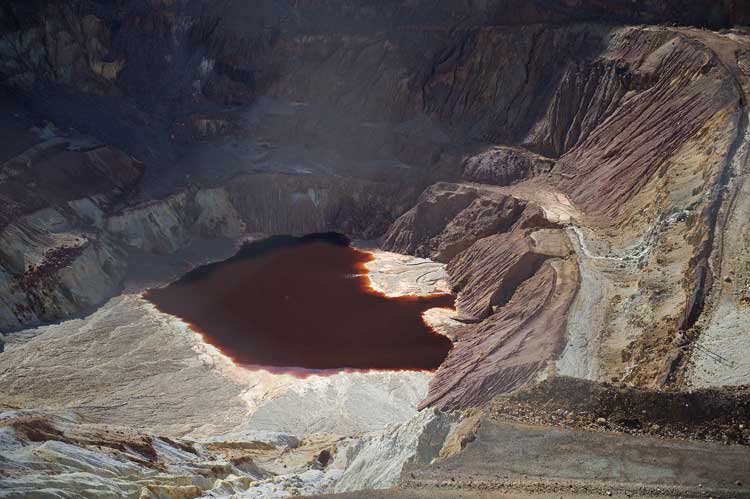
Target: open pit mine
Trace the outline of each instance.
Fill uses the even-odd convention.
[[[346,499],[750,497],[750,2],[735,0],[1,0],[0,5],[0,498],[266,499],[306,496]]]

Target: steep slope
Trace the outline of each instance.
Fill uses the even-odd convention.
[[[4,130],[18,133],[26,142],[22,151],[9,151],[3,159],[0,183],[0,290],[0,327],[7,329],[26,324],[59,319],[96,305],[103,299],[116,293],[125,272],[124,253],[109,236],[99,230],[104,216],[133,190],[142,176],[143,166],[136,160],[121,151],[102,144],[95,139],[75,133],[64,134],[49,127],[33,127],[26,117],[17,114],[4,123]]]
[[[76,315],[116,293],[130,254],[172,255],[200,240],[330,230],[369,239],[381,236],[383,249],[429,257],[449,264],[452,285],[459,291],[458,318],[465,321],[454,356],[439,372],[434,386],[452,386],[457,378],[472,386],[428,400],[458,407],[484,403],[493,394],[514,389],[543,371],[646,386],[682,385],[689,357],[706,345],[695,342],[718,303],[739,324],[738,309],[746,277],[741,238],[723,235],[741,233],[745,204],[735,203],[744,173],[747,36],[741,30],[714,32],[654,25],[664,21],[722,28],[748,20],[745,8],[730,2],[715,6],[664,0],[642,5],[580,1],[554,5],[506,0],[464,4],[390,1],[376,8],[366,1],[259,2],[250,9],[245,2],[144,2],[131,6],[106,2],[63,5],[39,0],[2,7],[0,73],[10,101],[23,107],[23,117],[4,125],[13,144],[3,145],[6,191],[21,195],[3,216],[3,326],[10,329]],[[493,369],[503,371],[513,355],[502,346],[526,338],[545,343],[504,381],[492,378]],[[523,296],[538,304],[538,314],[516,323]],[[37,120],[51,118],[59,128],[37,127],[38,140],[29,134]],[[13,180],[24,164],[36,173]],[[535,317],[556,323],[547,332]]]
[[[0,106],[0,222],[0,330],[9,337],[0,362],[0,407],[1,484],[20,496],[42,487],[59,496],[82,491],[142,497],[254,494],[265,497],[410,483],[431,492],[450,469],[462,487],[474,471],[493,487],[488,470],[533,471],[551,478],[636,479],[661,487],[666,473],[675,473],[676,495],[706,494],[692,487],[704,482],[731,496],[717,466],[734,482],[747,471],[742,448],[724,456],[712,446],[586,434],[577,429],[517,428],[504,420],[747,443],[746,390],[720,386],[750,384],[748,185],[750,53],[750,12],[744,2],[634,1],[452,0],[263,0],[13,1],[0,4]],[[147,287],[164,285],[201,263],[228,257],[244,239],[334,230],[360,240],[388,263],[372,272],[373,287],[395,294],[452,288],[457,294],[455,315],[443,309],[424,317],[455,342],[437,372],[347,372],[299,377],[236,366],[177,318],[156,311],[138,295]],[[504,440],[525,451],[527,439],[554,443],[555,455],[528,444],[553,470],[490,451]],[[624,472],[581,473],[558,450],[572,438],[577,458],[601,460]],[[718,458],[708,464],[674,462],[705,451]],[[615,451],[624,446],[637,456],[623,460]],[[721,388],[687,394],[694,385]],[[558,484],[544,483],[543,490],[559,493]]]

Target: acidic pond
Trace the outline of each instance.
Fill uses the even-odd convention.
[[[302,237],[278,236],[245,245],[236,255],[227,260],[197,268],[166,287],[147,291],[145,296],[163,312],[179,317],[203,335],[204,339],[242,366],[316,370],[361,369],[435,369],[444,360],[452,345],[447,338],[433,331],[422,319],[422,313],[433,307],[453,307],[455,296],[450,294],[389,297],[370,288],[365,264],[373,259],[372,254],[351,247],[344,236],[328,233]]]

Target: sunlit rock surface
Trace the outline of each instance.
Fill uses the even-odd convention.
[[[425,396],[429,373],[404,371],[339,372],[303,377],[238,367],[179,319],[160,312],[136,293],[114,298],[90,316],[18,333],[9,339],[0,369],[0,381],[7,387],[5,401],[15,405],[54,408],[74,408],[103,421],[119,424],[132,424],[171,434],[209,435],[256,430],[284,432],[300,435],[311,433],[348,434],[379,429],[389,423],[404,421],[415,414],[417,404]],[[443,266],[426,260],[377,252],[375,260],[368,264],[374,286],[396,294],[437,292],[445,287]],[[222,407],[220,416],[215,411],[216,407]]]
[[[395,484],[403,469],[418,463],[429,464],[440,452],[459,418],[428,411],[403,423],[390,425],[380,434],[349,438],[331,438],[309,436],[302,440],[290,436],[256,433],[254,439],[219,438],[200,441],[170,438],[128,427],[93,423],[74,412],[9,410],[0,413],[0,459],[3,463],[3,472],[0,476],[0,496],[9,498],[74,496],[83,497],[160,498],[165,497],[254,497],[264,499],[319,493],[329,490],[352,490],[364,486],[382,488]]]
[[[416,407],[425,396],[431,373],[402,371],[338,372],[304,377],[238,367],[178,319],[160,312],[137,294],[125,294],[112,299],[90,316],[14,333],[8,341],[0,370],[0,381],[6,389],[0,402],[5,405],[42,408],[47,412],[10,411],[2,415],[0,455],[14,465],[12,474],[0,480],[16,496],[42,489],[77,491],[90,490],[126,497],[157,497],[161,494],[223,497],[242,492],[266,499],[301,493],[312,494],[332,488],[385,487],[396,483],[405,463],[432,461],[459,415],[445,416],[429,410],[417,415]],[[376,251],[374,260],[368,264],[373,286],[393,294],[428,293],[444,291],[444,264]],[[333,455],[330,466],[309,466],[323,450]],[[127,438],[147,443],[147,450],[119,452],[132,447]],[[189,439],[190,444],[175,444],[174,438]],[[111,442],[103,450],[95,445],[101,441]],[[144,435],[129,428],[146,428]]]
[[[45,491],[81,490],[80,482],[112,495],[195,496],[249,491],[274,497],[349,483],[353,487],[392,483],[401,466],[384,466],[385,457],[414,447],[414,405],[486,409],[491,397],[561,374],[584,378],[601,387],[611,384],[676,393],[698,386],[740,385],[749,383],[748,346],[748,108],[750,84],[750,12],[744,2],[632,2],[509,0],[458,3],[450,0],[335,1],[103,2],[7,1],[0,9],[0,266],[0,327],[7,344],[0,356],[0,403],[30,409],[45,408],[52,420],[73,410],[97,423],[135,425],[145,433],[197,439],[211,446],[209,462],[237,459],[232,472],[178,471],[155,484],[146,464],[111,463],[95,446],[45,430],[38,441],[8,436],[9,462],[21,465],[8,483],[24,497],[24,480]],[[431,263],[394,256],[373,275],[372,286],[386,293],[425,292],[442,281],[459,295],[457,316],[446,310],[425,312],[425,319],[457,342],[454,352],[433,378],[426,373],[345,373],[297,378],[240,370],[181,323],[152,309],[137,295],[146,287],[165,284],[204,261],[226,257],[244,237],[332,231],[380,243],[383,249],[449,264],[444,272]],[[494,471],[508,460],[491,438],[475,448],[474,466]],[[743,452],[716,451],[733,477],[745,478]],[[347,475],[343,449],[361,449],[360,478]],[[733,421],[724,434],[747,442],[747,422]],[[650,455],[670,461],[670,447],[644,440]],[[546,442],[547,429],[509,433]],[[112,474],[146,480],[141,489],[112,479]],[[560,460],[543,459],[543,472],[553,477]],[[685,467],[668,465],[667,472],[682,478]],[[186,469],[190,455],[168,461]],[[281,478],[256,475],[255,464]],[[304,433],[298,452],[284,453]],[[715,466],[702,473],[718,481]]]

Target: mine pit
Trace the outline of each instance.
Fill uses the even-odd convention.
[[[203,336],[205,340],[241,366],[289,373],[301,376],[346,370],[434,370],[444,360],[452,346],[451,340],[431,329],[422,316],[428,309],[452,307],[456,296],[449,293],[436,293],[425,295],[388,296],[370,286],[366,264],[375,258],[371,253],[352,247],[346,237],[332,232],[301,237],[277,236],[244,245],[236,255],[224,261],[199,267],[168,286],[147,291],[143,296],[163,312],[180,318]]]

